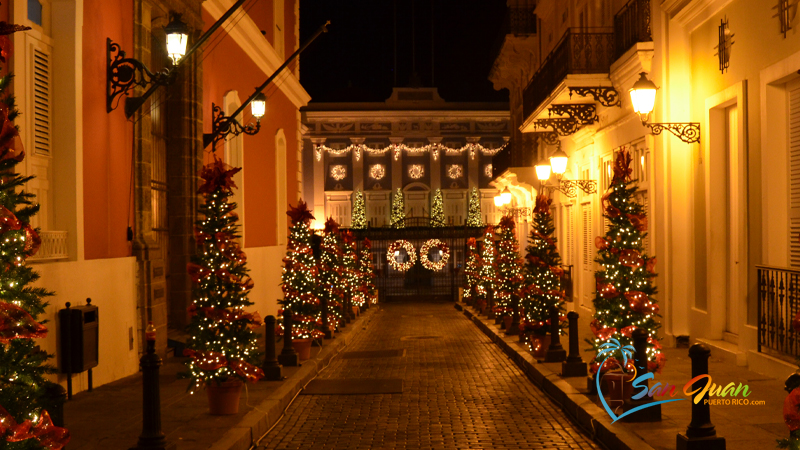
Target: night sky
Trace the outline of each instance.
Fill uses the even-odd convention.
[[[487,78],[494,57],[493,53],[505,10],[505,0],[302,0],[300,4],[300,42],[304,42],[326,20],[330,20],[329,33],[321,35],[300,57],[300,81],[315,102],[360,101],[383,101],[390,96],[393,86],[410,86],[415,60],[416,72],[422,87],[438,86],[440,95],[447,101],[508,101],[508,91],[495,91]],[[395,71],[395,7],[397,31],[397,71]],[[433,74],[431,68],[431,47],[434,53]],[[431,45],[432,25],[434,46]]]

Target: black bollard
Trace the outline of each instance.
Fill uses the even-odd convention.
[[[351,302],[349,298],[347,298],[343,300],[343,304],[344,312],[343,316],[345,319],[345,323],[349,323],[355,318],[352,310],[352,306]]]
[[[519,328],[519,296],[515,294],[512,294],[512,320],[511,324],[509,328],[505,333],[507,335],[520,335]]]
[[[262,369],[263,369],[265,375],[263,379],[272,381],[283,379],[281,366],[278,362],[276,356],[276,338],[276,318],[270,314],[264,319],[265,327],[265,357]]]
[[[559,311],[557,307],[553,306],[550,310],[551,334],[551,342],[545,355],[544,362],[562,362],[566,360],[566,351],[560,343],[560,334]]]
[[[155,349],[156,338],[154,329],[151,322],[146,332],[147,344],[147,350],[140,360],[140,365],[143,375],[143,429],[136,446],[129,450],[161,450],[176,449],[176,444],[168,444],[161,428],[160,393],[159,378],[159,368],[162,364],[161,358],[156,354]]]
[[[633,345],[635,349],[634,364],[636,368],[637,378],[641,377],[648,373],[647,343],[648,335],[647,331],[641,328],[638,328],[632,332]],[[644,408],[623,418],[625,422],[656,422],[661,421],[661,404]],[[624,399],[623,410],[627,411],[640,406],[653,402],[653,398],[646,394],[643,398],[636,400],[629,398]],[[649,384],[648,380],[643,380],[638,383],[639,386],[645,386],[649,388]]]
[[[324,339],[331,339],[333,336],[332,330],[330,328],[328,316],[328,307],[327,298],[323,297],[321,300],[322,316],[322,326],[324,334]]]
[[[587,365],[580,356],[578,329],[579,313],[572,311],[567,314],[569,325],[569,354],[566,361],[562,362],[562,377],[581,377],[587,375]]]
[[[283,318],[284,332],[283,334],[284,346],[281,353],[278,357],[278,362],[283,366],[299,366],[299,357],[292,345],[292,314],[289,308],[284,308]]]
[[[40,406],[48,412],[55,426],[64,427],[64,404],[67,399],[67,391],[59,384],[47,381],[44,386],[44,395],[39,399]]]
[[[709,397],[707,392],[698,403],[694,403],[694,398],[691,398],[692,418],[685,434],[677,434],[677,450],[726,450],[725,439],[716,435],[715,427],[710,420],[710,407],[707,403]],[[708,374],[708,361],[711,351],[705,344],[693,344],[689,350],[689,356],[692,361],[692,378]],[[692,384],[692,390],[704,388],[706,381],[700,380]]]

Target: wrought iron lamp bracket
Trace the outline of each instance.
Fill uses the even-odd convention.
[[[560,141],[558,138],[558,133],[551,131],[535,131],[534,133],[539,134],[544,142],[549,145],[560,145]]]
[[[534,121],[534,126],[537,128],[552,128],[559,136],[568,136],[575,133],[579,129],[579,124],[577,120],[571,117],[564,118],[552,118],[538,119]]]
[[[120,45],[107,38],[107,112],[111,113],[118,105],[118,98],[126,94],[135,87],[145,88],[151,85],[169,85],[175,78],[175,71],[168,68],[156,73],[149,70],[144,63],[136,59],[126,57],[126,52],[121,49]]]
[[[545,183],[540,183],[540,187],[543,189],[549,189],[553,191],[560,191],[569,198],[573,198],[577,197],[577,190],[579,189],[588,194],[593,194],[597,192],[597,182],[594,180],[567,180],[559,179],[557,185],[553,185]]]
[[[591,95],[595,101],[606,107],[616,106],[618,107],[622,107],[621,100],[618,91],[612,86],[593,86],[589,87],[568,87],[570,99],[574,93],[579,96],[584,97]]]
[[[649,123],[643,122],[643,124],[651,129],[654,135],[660,135],[665,129],[686,143],[699,143],[700,139],[700,123],[696,122],[659,123]]]
[[[228,135],[237,136],[241,134],[254,135],[260,131],[260,120],[257,120],[255,124],[250,123],[246,125],[241,125],[235,118],[225,115],[221,107],[212,103],[212,132],[205,134],[203,138],[205,147],[212,143],[212,150],[220,140],[224,140]]]
[[[587,103],[583,104],[557,104],[551,105],[548,109],[548,113],[551,117],[554,115],[565,115],[575,120],[580,125],[589,125],[597,122],[599,119],[596,113],[596,105],[592,103]]]

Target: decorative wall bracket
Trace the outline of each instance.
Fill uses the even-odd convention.
[[[220,140],[224,140],[229,135],[237,136],[241,134],[254,135],[260,131],[260,120],[253,124],[241,125],[234,117],[226,116],[221,107],[212,103],[212,132],[203,135],[204,148],[211,144],[213,149]]]
[[[555,115],[561,116],[565,115],[576,120],[579,125],[589,125],[598,121],[599,119],[596,113],[596,105],[592,103],[588,103],[586,104],[557,104],[551,105],[548,109],[548,113],[551,117]]]
[[[612,86],[596,86],[592,87],[568,87],[570,99],[574,93],[575,94],[582,97],[592,96],[595,101],[606,107],[616,106],[620,107],[622,106],[618,91]]]
[[[502,209],[503,215],[508,215],[513,217],[519,220],[529,220],[532,215],[532,209],[528,207],[505,207]]]
[[[575,133],[580,128],[577,120],[571,117],[566,118],[555,118],[535,119],[534,124],[535,128],[551,128],[561,136],[568,136]]]
[[[558,133],[551,131],[535,131],[534,133],[539,134],[541,138],[546,144],[551,145],[560,145],[560,141],[558,138]]]
[[[568,197],[573,198],[577,196],[577,189],[580,188],[585,194],[592,194],[597,192],[597,182],[594,180],[560,180],[557,189],[562,192]]]
[[[167,69],[154,73],[149,70],[146,65],[136,59],[126,57],[126,52],[121,49],[120,45],[107,38],[107,112],[114,110],[118,105],[120,96],[125,95],[136,86],[145,88],[151,85],[169,85],[174,79],[175,72]]]
[[[694,122],[682,122],[680,123],[644,123],[645,126],[649,127],[654,135],[660,135],[665,130],[670,132],[686,143],[699,143],[700,139],[700,123]]]

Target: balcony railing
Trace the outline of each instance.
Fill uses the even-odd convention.
[[[601,32],[568,29],[553,51],[547,57],[523,93],[523,113],[525,118],[532,114],[568,74],[607,74],[614,59],[614,33],[605,31]]]
[[[68,231],[42,231],[39,233],[41,240],[40,250],[32,257],[28,259],[32,262],[37,261],[49,261],[68,258],[68,252],[67,241]]]
[[[792,326],[792,322],[800,307],[800,271],[786,268],[766,266],[756,266],[758,279],[758,350],[782,356],[791,356],[792,360],[800,355],[800,333],[796,332]]]
[[[615,42],[615,60],[621,56],[634,45],[639,42],[643,42],[652,41],[650,22],[650,0],[631,0],[615,15],[614,20]]]

